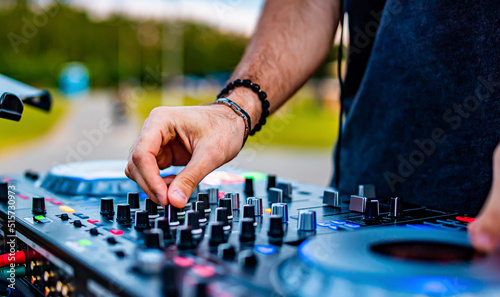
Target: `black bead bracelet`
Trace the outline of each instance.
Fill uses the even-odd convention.
[[[258,97],[261,102],[262,110],[261,117],[256,125],[248,135],[253,135],[257,132],[261,130],[262,126],[266,124],[266,119],[270,113],[269,109],[270,105],[269,101],[267,99],[267,94],[261,90],[259,85],[251,82],[251,80],[247,79],[242,80],[240,79],[236,79],[232,82],[229,82],[220,92],[217,96],[217,98],[225,97],[236,87],[243,87],[250,88],[253,92],[257,94]]]

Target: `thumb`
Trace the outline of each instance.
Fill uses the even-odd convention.
[[[494,153],[493,164],[493,177],[492,186],[488,198],[475,222],[471,223],[468,228],[471,241],[474,247],[479,250],[489,252],[493,251],[497,246],[500,240],[500,146],[498,146]]]
[[[216,157],[212,154],[208,153],[207,150],[201,149],[197,149],[193,154],[191,159],[184,169],[174,178],[168,190],[168,200],[171,205],[178,208],[184,207],[188,201],[190,196],[204,177],[214,170],[222,165],[223,161]]]

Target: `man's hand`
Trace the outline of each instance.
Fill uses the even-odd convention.
[[[160,107],[153,110],[145,122],[140,135],[132,150],[127,167],[125,171],[126,175],[137,183],[152,200],[163,205],[171,204],[179,208],[185,206],[189,197],[203,178],[212,171],[235,157],[241,149],[245,128],[244,120],[228,107],[223,105],[212,105],[210,106],[182,107]],[[177,176],[162,178],[159,171],[172,165],[187,165]]]
[[[493,177],[492,186],[488,197],[480,213],[475,222],[471,223],[469,226],[469,231],[471,240],[474,247],[479,250],[489,252],[493,251],[499,244],[500,238],[500,143],[495,150],[493,158]]]

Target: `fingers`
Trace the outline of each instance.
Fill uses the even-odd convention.
[[[183,207],[188,201],[189,197],[194,191],[203,178],[211,172],[223,164],[223,159],[218,156],[213,150],[209,150],[205,148],[197,148],[194,153],[190,161],[186,166],[175,178],[172,182],[168,190],[169,203],[178,208]]]
[[[492,186],[488,198],[475,222],[471,223],[468,228],[471,241],[474,247],[479,250],[487,252],[490,252],[494,250],[498,247],[500,240],[500,146],[498,146],[494,153],[493,168],[493,177]]]
[[[151,199],[163,205],[168,204],[167,193],[167,185],[161,177],[160,174],[160,170],[156,158],[163,143],[168,143],[168,136],[163,135],[155,125],[145,125],[133,151],[130,158],[126,173],[128,177],[134,180]]]

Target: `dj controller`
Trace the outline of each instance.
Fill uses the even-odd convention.
[[[123,172],[126,160],[75,163],[55,166],[46,173],[28,171],[24,174],[0,177],[1,276],[3,280],[29,289],[24,296],[128,296],[132,297],[155,296],[454,296],[500,296],[500,253],[482,254],[474,251],[467,239],[466,226],[475,219],[464,214],[411,204],[412,197],[379,197],[373,185],[360,185],[357,193],[339,194],[336,190],[303,183],[257,172],[247,172],[227,167],[214,171],[201,182],[185,208],[161,207],[148,198],[133,181],[126,178]],[[183,167],[171,167],[160,172],[162,176],[177,174]]]

